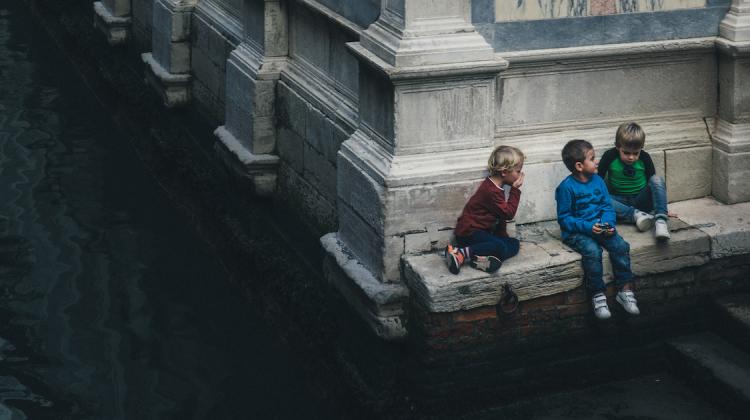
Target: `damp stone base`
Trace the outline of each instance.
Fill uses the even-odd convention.
[[[552,339],[555,329],[566,326],[565,333],[583,332],[590,328],[592,317],[590,303],[582,284],[583,274],[579,255],[561,243],[556,222],[542,222],[517,227],[522,249],[518,255],[507,261],[498,272],[492,275],[465,266],[457,276],[449,273],[441,256],[434,253],[403,257],[403,270],[410,293],[410,334],[417,334],[435,350],[454,349],[458,346],[485,345],[502,336],[508,345],[525,340],[532,335],[536,340]],[[618,225],[619,233],[630,243],[631,265],[636,278],[637,294],[642,311],[641,318],[646,319],[683,297],[709,295],[750,288],[750,203],[726,205],[709,197],[673,203],[669,209],[679,215],[669,221],[671,239],[667,242],[657,242],[651,232],[639,232],[632,226]],[[506,316],[496,310],[506,283],[518,294],[520,303],[517,313]],[[612,276],[608,256],[604,254],[605,280],[611,284]],[[610,307],[616,312],[618,308],[613,298],[614,288],[609,284]]]
[[[124,44],[128,39],[130,35],[131,18],[129,15],[130,11],[129,2],[126,5],[121,2],[110,0],[109,1],[97,2],[93,3],[94,13],[94,25],[102,31],[110,45],[117,45]]]

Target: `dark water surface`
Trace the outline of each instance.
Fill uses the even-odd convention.
[[[185,419],[328,418],[326,408],[305,394],[297,362],[227,281],[229,275],[209,246],[195,236],[146,172],[126,139],[121,138],[105,112],[21,4],[13,0],[0,0],[0,226],[0,419],[85,418],[110,419]]]

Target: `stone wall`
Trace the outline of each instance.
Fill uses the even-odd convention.
[[[337,156],[341,143],[349,137],[356,127],[358,108],[359,71],[358,62],[346,47],[346,43],[359,40],[360,27],[340,17],[341,22],[301,3],[290,4],[290,59],[287,69],[283,71],[277,90],[278,104],[278,153],[282,161],[278,181],[279,194],[277,198],[288,203],[289,207],[304,215],[310,225],[318,232],[323,233],[338,230],[337,191]]]
[[[133,43],[136,50],[140,52],[151,50],[151,41],[153,21],[153,8],[154,0],[131,0],[132,8],[132,21]]]
[[[198,1],[191,23],[191,94],[196,106],[200,108],[212,120],[219,124],[224,121],[226,89],[226,82],[225,78],[227,61],[231,52],[240,42],[242,38],[242,25],[238,17],[221,8],[222,3],[214,3],[210,1]]]

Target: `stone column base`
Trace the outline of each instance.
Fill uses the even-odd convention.
[[[750,201],[750,123],[740,124],[732,124],[722,120],[718,120],[713,135],[713,184],[712,189],[714,197],[726,204],[730,204]]]
[[[100,29],[105,35],[109,44],[112,45],[117,45],[125,43],[130,36],[131,17],[116,17],[106,8],[102,2],[94,2],[94,26]]]
[[[143,53],[141,57],[144,63],[147,64],[146,79],[149,84],[156,89],[162,98],[166,107],[178,107],[188,104],[190,100],[190,84],[191,78],[190,74],[172,74],[167,71],[156,61],[151,53]]]
[[[324,263],[324,272],[326,277],[341,294],[358,315],[366,322],[377,336],[386,340],[398,340],[406,337],[407,331],[405,323],[409,292],[406,286],[400,283],[384,283],[377,280],[366,267],[361,264],[339,238],[337,233],[330,233],[321,237],[320,241],[327,254]]]
[[[228,168],[238,177],[249,182],[255,194],[262,197],[268,197],[274,195],[276,188],[277,172],[279,161],[279,157],[271,154],[253,154],[238,141],[224,126],[220,126],[214,132],[219,141],[215,145],[216,152]]]

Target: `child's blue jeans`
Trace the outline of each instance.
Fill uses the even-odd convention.
[[[456,236],[458,247],[469,247],[472,255],[485,256],[494,256],[503,261],[515,255],[519,252],[520,243],[517,239],[508,237],[500,237],[482,230],[474,232],[468,236]]]
[[[607,237],[600,235],[589,236],[582,234],[571,234],[563,242],[581,254],[586,288],[592,294],[598,293],[606,288],[603,278],[602,248],[607,249],[612,264],[615,283],[619,288],[632,281],[633,277],[630,265],[629,244],[617,232],[613,236]]]
[[[667,219],[667,201],[666,186],[663,178],[658,175],[653,175],[649,179],[646,187],[637,194],[627,195],[621,195],[611,194],[612,205],[618,218],[634,224],[634,210],[637,209],[646,212],[654,211],[656,218]]]

